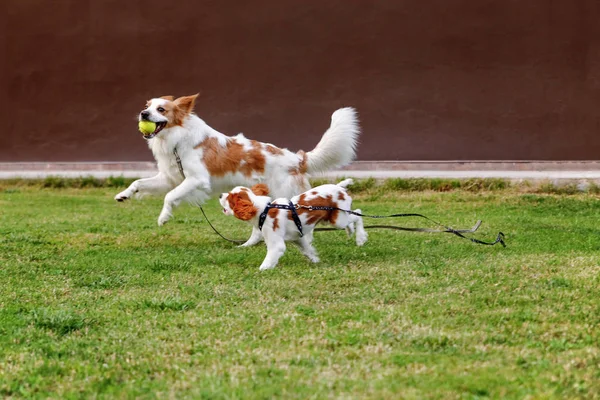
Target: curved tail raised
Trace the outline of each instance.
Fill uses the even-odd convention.
[[[306,153],[307,158],[306,161],[307,172],[310,174],[318,172],[322,172],[341,167],[353,161],[356,155],[356,149],[360,132],[360,128],[356,110],[351,107],[347,107],[336,110],[332,115],[330,127],[325,133],[315,148],[311,151]]]

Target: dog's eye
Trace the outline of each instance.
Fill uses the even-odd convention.
[[[163,112],[166,110],[162,107],[158,107],[157,110],[162,113]]]

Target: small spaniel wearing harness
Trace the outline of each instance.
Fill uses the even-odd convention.
[[[257,244],[264,237],[267,248],[267,254],[259,270],[265,270],[274,268],[285,251],[286,247],[285,241],[293,241],[298,245],[302,253],[315,263],[320,261],[312,244],[314,227],[320,222],[327,222],[339,229],[346,229],[349,236],[356,232],[356,244],[361,247],[367,240],[367,234],[364,229],[362,217],[342,211],[351,209],[352,201],[345,188],[353,183],[352,179],[347,179],[337,184],[327,184],[319,186],[289,199],[280,198],[272,201],[268,196],[269,188],[263,184],[254,185],[251,189],[239,186],[228,192],[220,195],[220,203],[226,215],[232,215],[241,220],[249,222],[253,227],[252,236],[243,246],[251,246]],[[360,214],[361,210],[357,209],[353,212]],[[324,210],[320,208],[334,208]]]

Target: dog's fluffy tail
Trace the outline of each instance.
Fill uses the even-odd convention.
[[[347,107],[336,110],[332,115],[330,126],[314,149],[306,154],[307,157],[306,161],[307,171],[309,174],[326,171],[343,166],[351,162],[355,157],[358,138],[360,131],[356,110],[351,107]]]
[[[353,179],[349,178],[347,179],[340,181],[342,182],[337,183],[337,186],[342,186],[340,187],[346,188],[349,186],[353,185],[354,182]]]

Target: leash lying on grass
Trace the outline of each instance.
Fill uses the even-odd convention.
[[[259,229],[261,229],[269,209],[274,208],[291,210],[293,217],[301,236],[302,236],[302,226],[297,215],[296,210],[302,208],[310,210],[340,211],[363,217],[375,219],[390,218],[416,217],[425,219],[445,229],[419,228],[404,227],[391,225],[371,225],[363,227],[366,229],[389,229],[413,232],[440,233],[449,233],[477,244],[487,245],[492,246],[499,243],[505,248],[504,234],[499,232],[494,242],[487,242],[465,236],[464,233],[475,233],[483,221],[478,220],[472,228],[468,229],[455,229],[442,224],[426,216],[416,213],[404,213],[385,215],[369,215],[356,212],[335,207],[323,206],[308,206],[298,204],[294,205],[290,202],[288,205],[274,204],[269,203],[259,218]],[[215,228],[207,217],[202,207],[200,206],[201,211],[209,225],[215,233],[225,240],[234,243],[242,243],[246,241],[238,240],[230,239],[224,236]],[[331,228],[318,228],[314,231],[336,231],[339,229]]]

